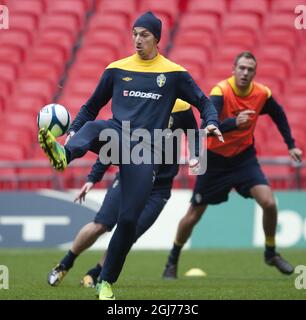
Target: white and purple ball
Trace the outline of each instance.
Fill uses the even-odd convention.
[[[38,114],[37,121],[39,129],[44,128],[50,131],[56,138],[66,133],[69,128],[71,118],[69,113],[65,107],[59,104],[53,103],[54,104],[49,104],[43,107]]]

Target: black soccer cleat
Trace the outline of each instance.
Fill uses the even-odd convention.
[[[294,271],[294,267],[287,261],[280,256],[280,254],[276,253],[273,257],[269,258],[265,257],[265,263],[269,265],[270,266],[274,266],[282,273],[288,275],[292,274]]]
[[[166,263],[165,269],[163,273],[162,278],[166,280],[172,280],[177,279],[177,265],[173,264]]]

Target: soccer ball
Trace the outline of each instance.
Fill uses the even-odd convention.
[[[37,119],[38,127],[39,129],[44,128],[50,130],[52,134],[56,137],[58,137],[66,133],[69,128],[70,124],[70,120],[71,118],[69,113],[65,107],[59,104],[53,103],[54,104],[49,104],[45,106],[39,111]]]

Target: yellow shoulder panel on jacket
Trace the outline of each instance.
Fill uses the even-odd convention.
[[[172,110],[172,113],[184,111],[188,110],[191,107],[190,104],[180,99],[177,99]]]
[[[268,99],[269,98],[272,96],[272,92],[270,88],[266,86],[264,86],[267,92]]]
[[[141,72],[164,73],[168,72],[183,71],[187,71],[183,67],[167,59],[159,54],[152,60],[146,60],[140,59],[138,55],[134,53],[134,55],[128,57],[114,62],[108,65],[106,69],[116,68],[128,71]]]
[[[223,94],[223,93],[220,87],[218,86],[214,86],[216,87],[213,87],[210,93],[210,96],[222,96]]]

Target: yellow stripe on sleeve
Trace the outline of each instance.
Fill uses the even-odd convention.
[[[210,93],[210,96],[223,96],[223,93],[220,87],[218,86],[214,86],[216,87],[213,87]]]

